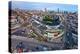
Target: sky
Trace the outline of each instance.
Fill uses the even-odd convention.
[[[78,11],[78,6],[77,5],[67,4],[63,4],[51,3],[46,3],[34,2],[30,2],[18,1],[12,1],[12,9],[18,8],[23,9],[27,10],[25,9],[32,10],[45,10],[43,9],[47,8],[47,10],[53,10],[57,11],[58,8],[61,10],[72,12]]]

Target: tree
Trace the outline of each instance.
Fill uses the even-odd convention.
[[[46,17],[45,15],[43,19],[44,23],[45,23],[49,25],[52,24],[53,20],[50,16],[46,15]]]

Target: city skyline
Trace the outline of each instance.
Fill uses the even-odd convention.
[[[47,10],[53,10],[57,11],[59,7],[59,10],[63,11],[76,12],[78,10],[78,6],[77,5],[65,4],[59,4],[55,3],[57,4],[53,3],[46,3],[34,2],[28,2],[16,1],[12,1],[12,9],[13,9],[17,8],[27,10],[25,9],[32,10],[44,10],[44,8],[47,8]]]
[[[9,30],[9,52],[14,53],[30,52],[48,51],[61,50],[77,49],[78,49],[78,9],[77,11],[78,7],[77,5],[63,4],[47,3],[31,2],[16,1],[12,1],[10,2],[9,3],[9,27],[10,25]],[[11,8],[12,6],[12,10]]]

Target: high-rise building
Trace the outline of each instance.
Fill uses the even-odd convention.
[[[58,9],[58,14],[59,12],[59,7]]]
[[[45,8],[45,12],[47,12],[47,8]]]

